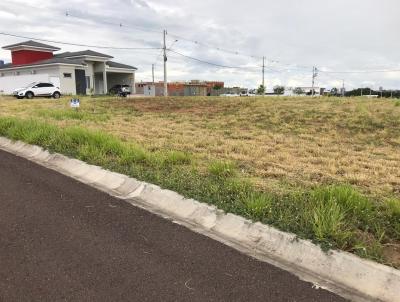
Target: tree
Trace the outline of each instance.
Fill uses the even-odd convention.
[[[293,91],[294,94],[299,95],[304,94],[304,90],[300,87],[296,87]]]
[[[260,85],[257,90],[257,94],[262,95],[266,94],[265,93],[265,89],[266,90],[264,85]]]
[[[280,86],[278,85],[274,87],[273,90],[275,94],[280,94],[278,95],[284,94],[285,88],[284,86]]]
[[[222,85],[218,84],[215,84],[213,87],[214,90],[218,90],[222,89]]]

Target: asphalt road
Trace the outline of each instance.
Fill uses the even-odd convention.
[[[244,255],[220,243],[105,194],[62,175],[0,150],[0,301],[205,301],[345,301],[339,297],[326,291],[313,289],[312,284],[304,282],[287,272]]]

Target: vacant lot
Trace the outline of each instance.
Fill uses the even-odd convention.
[[[0,134],[41,144],[55,151],[66,153],[142,179],[154,182],[182,193],[214,204],[226,210],[268,223],[319,242],[325,246],[343,249],[399,267],[400,212],[400,102],[392,100],[383,100],[323,98],[208,98],[130,99],[102,98],[83,98],[79,112],[69,109],[68,99],[21,101],[6,98],[0,99]],[[83,146],[59,146],[54,141],[38,140],[23,133],[27,124],[43,132],[60,130],[59,135],[75,135],[78,130],[100,131],[112,135],[101,138],[123,146],[122,153],[96,153],[88,143],[82,142]],[[4,117],[17,117],[12,122]],[[57,128],[45,128],[51,124]]]

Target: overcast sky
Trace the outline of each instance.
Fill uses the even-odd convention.
[[[29,37],[95,45],[122,47],[161,47],[163,28],[168,30],[167,44],[174,51],[212,63],[243,68],[239,69],[222,68],[204,64],[169,52],[168,69],[169,80],[221,80],[231,86],[237,85],[253,88],[261,83],[261,56],[267,56],[266,84],[268,88],[278,84],[292,86],[311,86],[312,66],[317,66],[320,70],[331,71],[400,69],[400,0],[334,0],[330,1],[314,0],[252,0],[242,1],[208,0],[197,1],[181,0],[86,0],[53,1],[46,0],[1,0],[0,5],[0,31]],[[400,72],[351,74],[347,73],[336,74],[320,72],[316,84],[325,87],[341,86],[344,79],[347,88],[368,87],[400,88]],[[137,80],[151,81],[151,64],[156,62],[156,80],[162,80],[162,58],[159,50],[108,50],[91,48],[98,51],[112,55],[116,61],[138,67]],[[0,36],[1,45],[22,42],[19,38]],[[64,51],[77,51],[85,48],[57,44]],[[10,62],[10,51],[0,50],[0,59]],[[65,16],[66,11],[79,18]],[[221,51],[217,48],[228,50],[239,54]]]

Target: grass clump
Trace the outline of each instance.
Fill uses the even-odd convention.
[[[368,223],[371,219],[373,214],[373,205],[371,201],[348,185],[336,185],[334,186],[322,187],[313,191],[312,197],[317,203],[318,208],[318,202],[324,205],[333,210],[332,214],[336,214],[334,208],[337,208],[342,213],[344,217],[352,218],[357,227],[368,229]]]
[[[188,164],[192,163],[191,162],[191,157],[189,154],[179,151],[170,151],[166,153],[165,159],[165,163],[173,165]]]
[[[337,243],[341,248],[345,247],[347,242],[346,242],[350,235],[349,236],[348,226],[346,225],[345,214],[343,209],[338,203],[335,199],[330,199],[326,200],[318,200],[312,213],[312,225],[313,231],[317,240],[322,243],[329,245],[333,242]]]
[[[245,213],[247,217],[261,221],[272,212],[272,197],[266,194],[259,193],[255,192],[250,193],[244,200],[244,206],[246,211]]]
[[[234,163],[227,161],[214,161],[209,165],[208,169],[210,174],[218,178],[224,178],[233,177],[236,173],[236,168]]]

